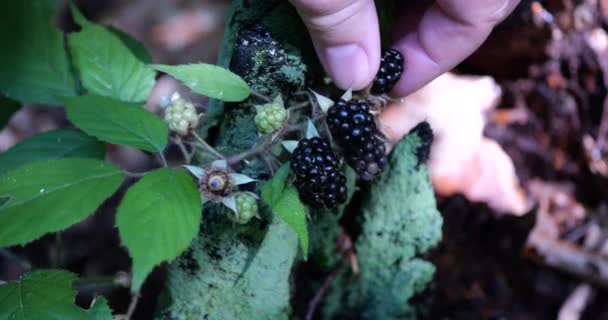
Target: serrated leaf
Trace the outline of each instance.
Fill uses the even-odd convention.
[[[0,1],[0,41],[4,46],[0,53],[0,93],[15,100],[25,103],[33,103],[53,105],[60,105],[63,97],[70,97],[76,95],[75,81],[70,70],[67,53],[64,46],[63,34],[52,25],[53,17],[53,9],[47,0],[29,0],[27,1]]]
[[[291,226],[298,236],[302,252],[305,259],[308,253],[308,242],[309,242],[306,217],[306,211],[299,198],[296,188],[286,180],[289,174],[289,165],[285,164],[277,171],[271,180],[265,183],[262,187],[262,198],[271,208],[273,212]]]
[[[75,65],[78,70],[82,84],[88,91],[95,94],[114,98],[129,102],[145,102],[155,82],[155,75],[154,71],[146,67],[144,63],[140,61],[120,37],[103,26],[92,23],[86,20],[74,5],[72,5],[72,14],[76,23],[83,27],[80,32],[72,33],[68,36],[70,49]]]
[[[70,320],[97,320],[92,317],[84,310],[75,305],[75,292],[71,287],[72,281],[76,279],[76,275],[67,271],[59,270],[40,270],[30,272],[20,278],[20,280],[11,282],[0,286],[0,319],[27,320],[55,319]]]
[[[105,26],[108,30],[118,37],[129,49],[135,56],[139,60],[145,64],[149,64],[152,63],[152,58],[147,49],[141,42],[129,34],[112,26]]]
[[[197,64],[181,65],[174,66],[154,64],[149,66],[153,69],[164,72],[174,77],[195,92],[204,95],[220,100],[232,102],[245,100],[250,95],[250,89],[246,82],[237,75],[228,70],[218,66],[202,63]]]
[[[312,90],[310,91],[314,94],[318,104],[324,113],[326,113],[329,108],[334,105],[334,101],[324,96],[319,94]]]
[[[13,100],[0,96],[0,130],[7,124],[14,113],[18,111],[21,106],[19,103]]]
[[[108,304],[107,300],[103,297],[97,297],[94,301],[92,305],[87,311],[90,316],[91,316],[93,320],[112,320],[112,311]]]
[[[261,191],[263,201],[270,205],[275,204],[280,198],[285,188],[290,169],[289,164],[285,164],[280,167],[271,179],[263,184]]]
[[[61,158],[92,158],[103,159],[105,152],[104,144],[96,139],[81,132],[73,130],[56,130],[35,135],[17,144],[5,152],[0,154],[0,174],[14,169],[29,162]]]
[[[191,176],[182,170],[170,169],[159,169],[148,173],[132,187],[127,192],[118,209],[116,221],[122,243],[127,247],[133,262],[133,271],[132,290],[139,290],[148,273],[157,265],[164,261],[171,261],[184,251],[198,233],[202,212],[202,207],[198,190]]]
[[[118,168],[102,161],[89,159],[56,159],[30,163],[0,176],[0,198],[5,197],[10,199],[0,207],[0,247],[25,244],[46,234],[62,230],[82,220],[94,212],[99,205],[115,192],[122,182],[124,177],[122,171]]]
[[[157,116],[138,106],[114,99],[100,96],[81,96],[66,100],[66,108],[68,119],[85,132],[102,140],[115,144],[130,146],[152,152],[160,152],[165,148],[168,138],[168,129],[164,122]]]

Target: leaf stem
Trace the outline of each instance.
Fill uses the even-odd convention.
[[[192,132],[192,134],[197,141],[201,146],[202,147],[211,153],[219,159],[225,159],[225,156],[220,153],[211,146],[195,132]]]
[[[183,156],[186,163],[189,164],[191,163],[192,158],[192,154],[188,152],[182,139],[181,136],[179,136],[177,137],[172,139],[172,140],[179,148]]]
[[[272,101],[269,97],[261,93],[254,90],[251,90],[251,95],[265,101],[267,103],[271,103]]]
[[[160,159],[163,166],[163,167],[167,168],[168,166],[167,160],[166,159],[163,153],[164,152],[159,152],[158,154]]]
[[[124,272],[119,272],[116,276],[112,276],[90,277],[80,278],[73,281],[73,286],[76,290],[80,292],[85,291],[98,291],[118,287],[122,287],[126,288],[130,286],[130,281],[128,275]]]

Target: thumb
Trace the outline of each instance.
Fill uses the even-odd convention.
[[[309,30],[316,51],[325,69],[330,75],[338,87],[345,89],[351,87],[356,90],[363,89],[372,81],[379,67],[380,55],[380,45],[378,20],[373,0],[291,0]]]

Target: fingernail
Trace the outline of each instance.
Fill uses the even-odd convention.
[[[337,86],[343,89],[354,88],[352,89],[359,90],[364,88],[367,84],[365,79],[369,68],[367,56],[365,52],[359,45],[353,44],[332,46],[325,49],[325,58],[326,66],[336,85]]]

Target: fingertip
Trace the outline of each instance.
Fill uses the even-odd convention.
[[[322,59],[326,69],[334,81],[335,85],[342,89],[347,89],[360,90],[369,85],[373,79],[374,75],[378,68],[377,63],[373,62],[379,59],[374,59],[368,54],[364,48],[357,44],[347,44],[328,47],[323,50]]]

